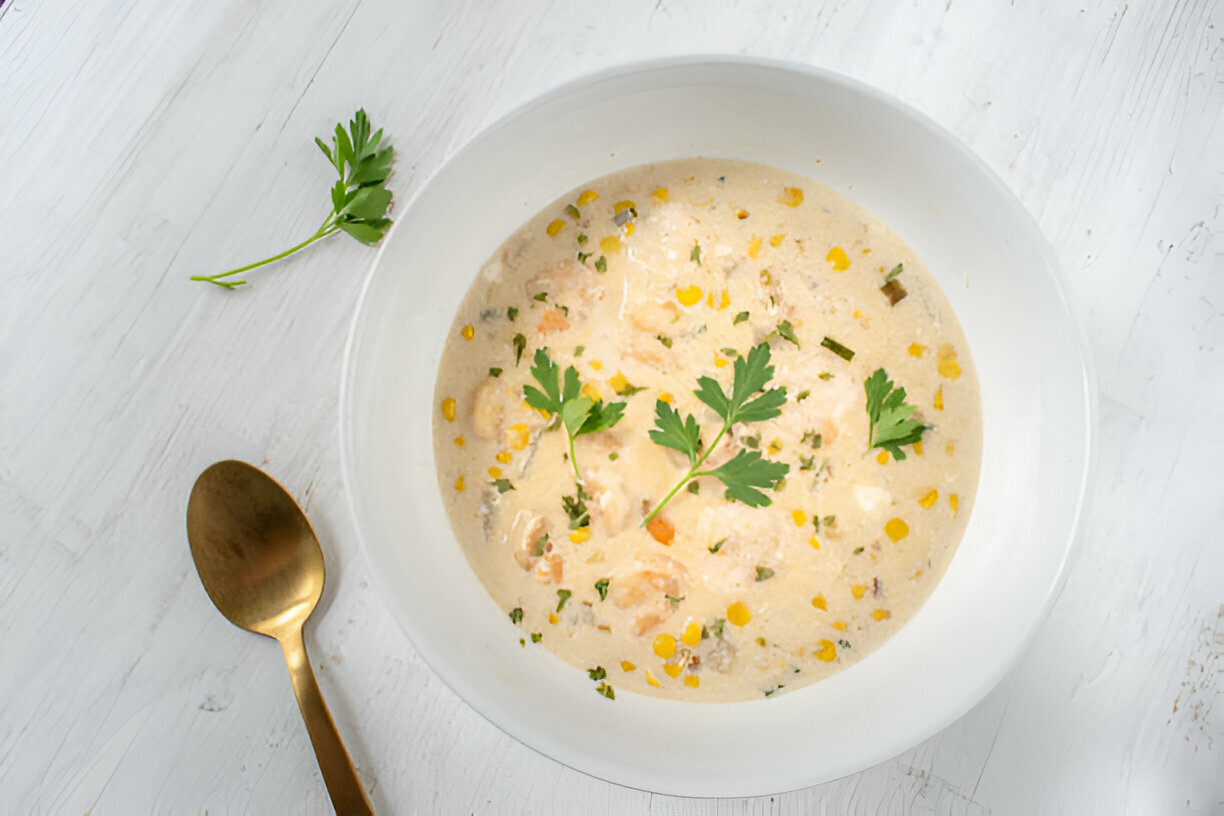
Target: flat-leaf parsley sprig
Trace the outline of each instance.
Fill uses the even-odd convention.
[[[908,458],[900,446],[913,444],[920,441],[923,433],[929,427],[911,418],[917,408],[905,402],[906,394],[905,388],[896,388],[883,368],[879,368],[864,383],[866,395],[866,408],[869,418],[869,430],[868,449],[879,448],[888,451],[898,462]]]
[[[606,403],[581,395],[582,386],[575,368],[570,365],[561,376],[559,366],[551,360],[546,348],[536,350],[530,373],[541,388],[523,385],[524,399],[531,407],[549,412],[558,419],[567,436],[569,458],[579,490],[578,500],[582,500],[581,477],[575,456],[574,441],[576,437],[612,428],[621,420],[626,404],[622,402]]]
[[[651,521],[684,486],[693,480],[705,476],[717,477],[726,487],[725,497],[756,507],[770,505],[772,500],[759,489],[772,487],[789,472],[789,465],[764,459],[760,451],[740,449],[733,458],[712,470],[701,470],[703,465],[732,425],[739,422],[758,422],[778,417],[786,400],[786,387],[765,389],[774,374],[768,343],[761,343],[744,356],[735,359],[731,394],[727,394],[714,379],[704,376],[698,379],[699,388],[693,393],[723,420],[722,426],[710,444],[703,449],[697,419],[691,414],[683,418],[663,400],[656,401],[655,429],[648,432],[654,443],[682,452],[690,462],[690,469],[642,521],[643,526]]]
[[[392,200],[392,192],[384,187],[394,160],[394,149],[382,141],[382,128],[371,135],[370,123],[364,110],[358,110],[347,131],[337,123],[331,149],[318,137],[315,142],[340,175],[331,191],[332,210],[312,236],[284,251],[259,261],[211,276],[195,275],[190,280],[205,282],[229,289],[245,284],[245,280],[231,280],[232,276],[269,264],[296,253],[317,241],[341,230],[365,244],[374,245],[381,240],[392,223],[391,219],[385,217]]]

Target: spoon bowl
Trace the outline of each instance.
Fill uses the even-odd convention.
[[[242,462],[230,460],[211,465],[197,479],[188,502],[187,527],[190,549],[204,588],[219,611],[236,626],[277,639],[282,646],[292,683],[330,796],[338,814],[369,814],[373,812],[323,699],[307,656],[301,629],[319,601],[326,573],[320,544],[303,511],[287,491],[259,469]]]

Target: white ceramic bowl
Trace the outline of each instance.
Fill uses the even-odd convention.
[[[1061,294],[1052,250],[1025,210],[984,164],[936,124],[881,93],[829,72],[744,59],[698,58],[643,64],[592,76],[547,94],[491,126],[451,158],[400,213],[368,279],[352,328],[342,391],[341,424],[344,479],[357,528],[386,601],[422,656],[454,691],[501,729],[551,758],[610,781],[659,792],[695,796],[745,796],[783,791],[834,779],[891,758],[949,725],[984,697],[1022,652],[1054,595],[1077,527],[1090,466],[1095,393],[1080,337]],[[441,503],[432,454],[435,374],[451,319],[482,263],[519,225],[560,194],[588,180],[640,163],[691,156],[733,157],[770,164],[825,183],[880,216],[917,252],[951,301],[969,341],[983,396],[984,446],[980,487],[966,535],[945,577],[919,613],[875,654],[830,679],[769,700],[713,705],[666,701],[622,693],[613,703],[594,693],[587,676],[540,649],[521,649],[518,632],[485,592],[455,540]]]

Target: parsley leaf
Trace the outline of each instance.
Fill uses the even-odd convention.
[[[331,191],[332,210],[313,235],[289,249],[259,261],[211,276],[195,275],[190,280],[205,282],[227,289],[233,289],[244,284],[246,280],[226,280],[232,276],[269,264],[296,253],[319,240],[341,230],[368,246],[379,243],[393,222],[386,216],[394,195],[384,186],[394,160],[394,149],[382,141],[383,129],[371,133],[371,127],[364,109],[359,109],[350,123],[347,133],[341,124],[337,124],[331,148],[316,136],[315,142],[339,175]]]
[[[695,243],[690,255],[690,261],[694,262],[701,266],[701,249],[699,243]]]
[[[769,360],[771,354],[767,341],[735,359],[733,379],[729,395],[716,380],[707,376],[700,377],[695,395],[724,421],[712,443],[702,451],[699,426],[693,414],[682,419],[679,413],[660,400],[656,402],[656,428],[648,433],[656,444],[676,450],[686,455],[690,463],[690,469],[643,520],[643,526],[654,518],[679,490],[692,480],[705,476],[713,476],[724,483],[728,499],[741,501],[753,507],[768,506],[772,501],[757,488],[774,486],[789,470],[789,465],[763,459],[759,451],[748,452],[742,449],[732,459],[709,471],[699,469],[730,428],[737,422],[758,422],[778,417],[786,400],[786,387],[766,389],[775,371]]]
[[[747,311],[741,311],[735,315],[733,321],[733,325],[736,325],[742,322],[749,320],[751,314]]]
[[[776,329],[777,334],[783,339],[793,344],[798,348],[801,348],[800,343],[795,334],[792,324],[788,321],[783,321],[777,324]]]
[[[567,433],[570,463],[577,481],[582,481],[574,453],[574,438],[604,430],[617,424],[623,416],[625,402],[606,404],[581,395],[582,386],[576,369],[570,365],[562,374],[558,365],[551,360],[546,348],[536,350],[530,374],[539,386],[523,385],[524,399],[531,407],[548,412],[557,417]]]
[[[868,449],[879,448],[886,450],[898,461],[906,460],[906,455],[900,446],[912,444],[921,440],[922,433],[929,427],[911,418],[917,408],[905,402],[906,389],[896,387],[883,368],[878,368],[864,384],[867,402],[866,408],[869,418],[869,434]]]

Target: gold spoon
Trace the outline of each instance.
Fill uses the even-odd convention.
[[[318,602],[326,574],[319,541],[300,507],[280,485],[256,467],[232,460],[215,463],[202,473],[193,486],[187,510],[187,530],[192,555],[205,590],[221,613],[238,627],[274,638],[281,644],[297,699],[327,788],[337,815],[374,813],[325,704],[308,659],[302,633],[303,625]]]

